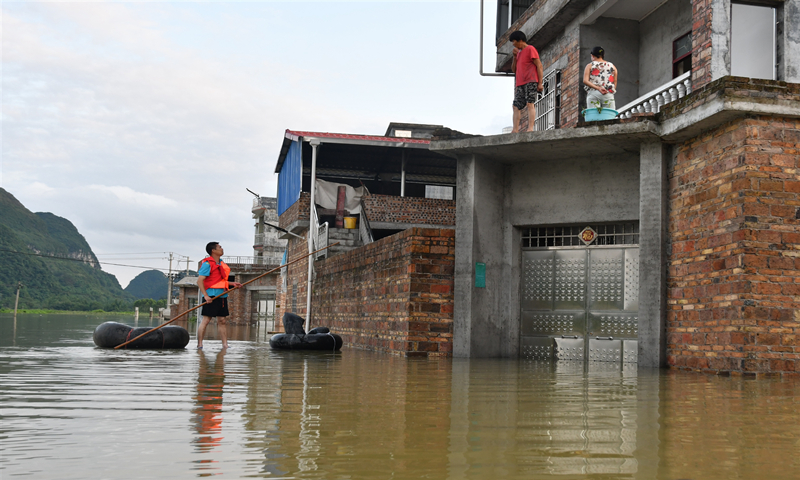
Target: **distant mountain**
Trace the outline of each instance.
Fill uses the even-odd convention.
[[[17,283],[21,281],[24,285],[20,294],[20,308],[47,308],[61,310],[89,310],[102,309],[107,311],[128,310],[132,308],[133,296],[123,290],[114,276],[101,270],[98,260],[85,239],[70,221],[50,213],[32,213],[26,208],[10,193],[0,187],[0,272],[0,307],[13,308]]]
[[[149,270],[141,273],[134,278],[124,290],[138,299],[148,298],[158,300],[167,297],[168,283],[168,279],[165,274],[157,270]]]

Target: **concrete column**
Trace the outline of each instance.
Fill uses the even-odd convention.
[[[406,161],[405,150],[401,150],[401,191],[400,196],[403,197],[405,196],[406,174]]]
[[[640,148],[640,201],[639,208],[640,230],[639,305],[638,340],[639,355],[638,361],[639,367],[651,367],[656,368],[666,366],[666,294],[667,260],[666,244],[667,236],[667,207],[668,195],[667,172],[667,146],[657,141],[642,144]]]
[[[456,241],[454,295],[453,356],[469,358],[471,353],[472,319],[472,281],[474,257],[473,250],[473,229],[475,213],[475,166],[476,160],[474,156],[470,155],[457,158]]]
[[[509,356],[509,338],[515,338],[509,333],[513,327],[509,317],[506,290],[509,284],[507,279],[508,269],[505,264],[503,215],[504,183],[503,166],[492,161],[472,155],[458,158],[457,177],[455,295],[454,318],[454,357],[494,357]],[[475,287],[475,265],[478,261],[486,265],[486,288]]]
[[[309,254],[314,251],[317,232],[319,227],[316,214],[315,199],[316,177],[316,171],[317,151],[321,142],[317,139],[311,139],[309,142],[312,148],[312,159],[310,185],[310,206],[308,238],[307,239]],[[314,259],[312,254],[307,259],[308,264],[307,279],[307,303],[305,323],[304,328],[306,332],[310,331],[311,319],[311,307],[312,289],[313,269]]]
[[[800,83],[800,0],[785,0],[778,9],[777,14],[778,20],[777,39],[779,59],[778,60],[778,79],[784,81],[792,83]]]
[[[712,8],[711,37],[712,41],[711,62],[711,81],[731,74],[731,55],[730,51],[731,39],[731,4],[730,0],[713,0]]]

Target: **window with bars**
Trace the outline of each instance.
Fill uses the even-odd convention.
[[[635,222],[628,223],[560,226],[538,227],[528,227],[522,229],[522,248],[535,248],[581,246],[635,245],[639,245],[639,225]],[[591,228],[595,233],[594,239],[588,244],[581,239],[581,234],[587,227]]]

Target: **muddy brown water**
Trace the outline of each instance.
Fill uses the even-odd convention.
[[[795,479],[800,478],[800,379],[716,377],[684,372],[641,370],[604,365],[552,364],[503,359],[408,359],[357,350],[303,353],[270,351],[264,329],[241,327],[232,330],[232,348],[223,352],[212,331],[204,351],[114,351],[95,348],[90,337],[95,326],[108,319],[134,325],[133,318],[54,315],[19,315],[15,325],[10,315],[0,315],[0,479],[188,478],[214,476],[218,478],[369,479]]]

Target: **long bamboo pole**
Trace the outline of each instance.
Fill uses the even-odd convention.
[[[231,289],[227,289],[218,295],[212,298],[211,301],[236,289],[242,287],[278,270],[301,260],[328,248],[340,244],[337,242],[307,254],[258,276],[240,285]],[[113,349],[119,349],[133,342],[138,339],[164,327],[193,311],[212,302],[204,302],[186,311],[165,323],[117,346]]]

